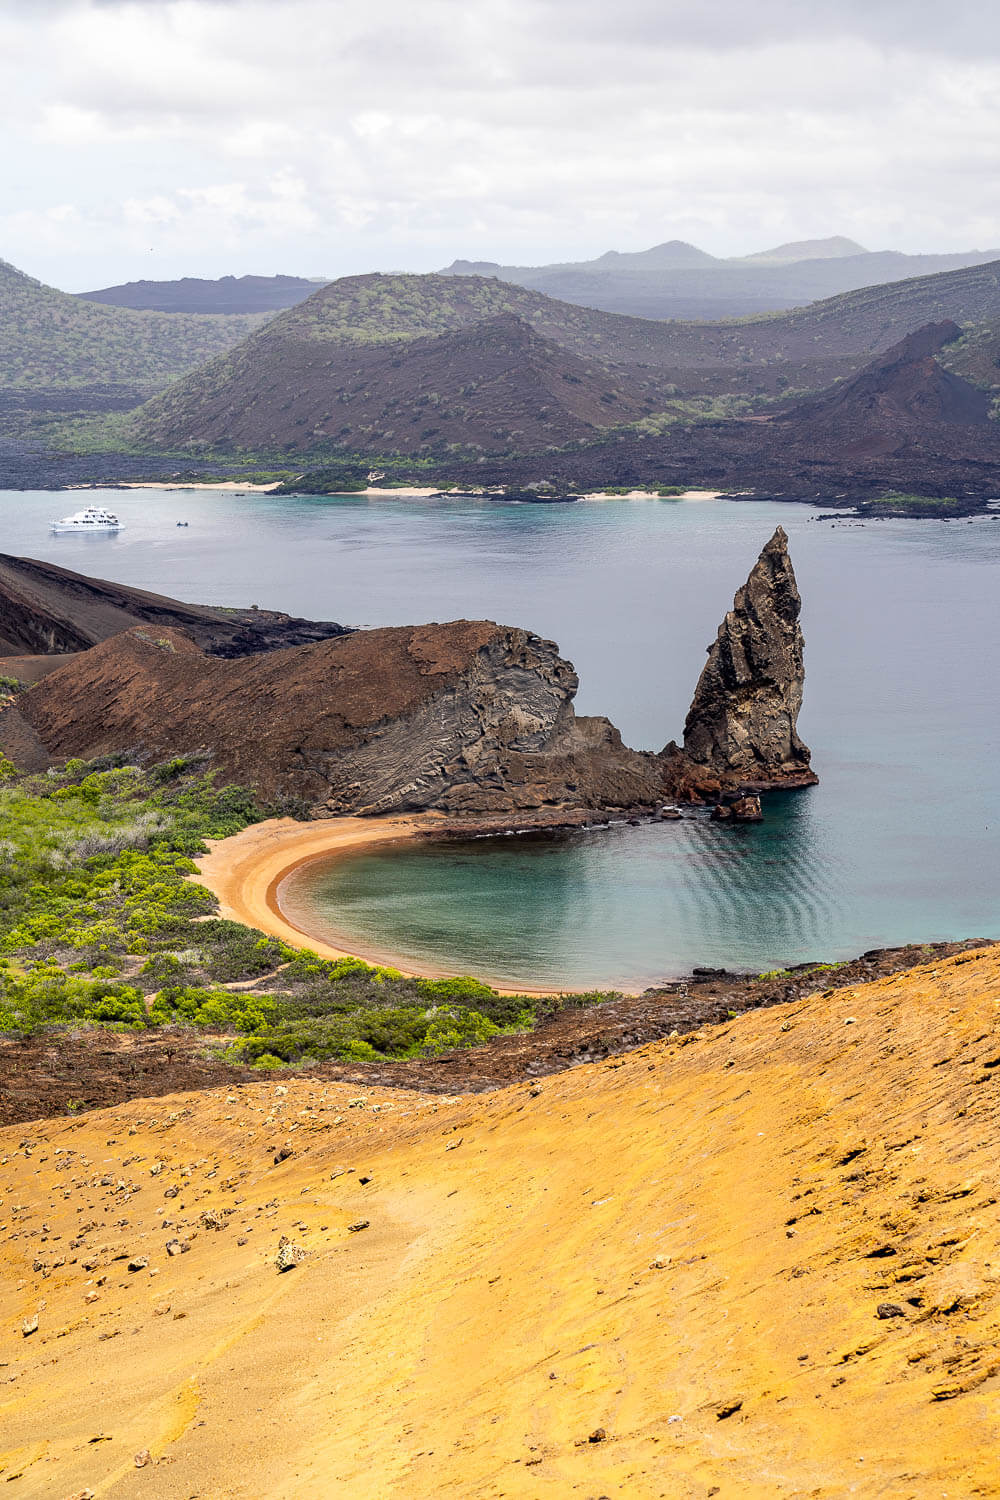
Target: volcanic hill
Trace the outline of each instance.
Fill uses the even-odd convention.
[[[963,954],[868,985],[819,994],[553,1077],[468,1098],[309,1080],[243,1083],[4,1129],[0,1296],[8,1387],[0,1470],[12,1493],[177,1499],[181,1495],[363,1500],[467,1500],[472,1496],[777,1500],[994,1495],[1000,1374],[1000,1235],[996,1205],[1000,964],[996,948]]]
[[[314,293],[322,281],[284,275],[266,276],[245,275],[240,277],[229,275],[214,280],[186,277],[170,281],[143,280],[76,294],[81,299],[106,305],[164,312],[215,314],[251,314],[276,312],[295,305]]]
[[[990,393],[945,369],[935,356],[962,333],[953,321],[930,324],[906,337],[851,379],[816,398],[796,405],[774,423],[799,449],[822,454],[835,446],[845,459],[881,458],[913,444],[925,448],[952,441],[957,457],[970,455],[985,439],[992,455],[1000,456],[1000,436],[990,417]]]
[[[62,390],[101,387],[130,392],[135,402],[238,342],[260,324],[261,315],[217,316],[179,316],[100,306],[47,286],[0,260],[0,387]]]
[[[279,344],[280,330],[269,340],[258,340],[233,369],[228,360],[166,393],[141,413],[141,430],[148,440],[169,444],[185,441],[187,432],[214,446],[340,446],[377,452],[526,451],[593,435],[598,429],[647,414],[656,403],[641,380],[566,350],[514,313],[504,312],[434,335],[406,339],[347,342],[335,351],[322,339],[295,339]]]
[[[981,368],[992,344],[983,330],[973,330],[961,338],[957,324],[947,320],[917,330],[827,391],[768,414],[723,420],[658,423],[655,419],[605,435],[602,440],[557,453],[453,467],[454,478],[468,483],[524,485],[542,480],[571,491],[597,487],[602,483],[641,485],[700,484],[831,505],[875,498],[893,489],[956,498],[957,508],[981,509],[1000,492],[1000,425],[995,417],[997,391],[984,382]],[[966,367],[979,384],[958,373]]]
[[[132,419],[135,438],[160,447],[205,443],[264,450],[392,453],[412,456],[544,452],[602,429],[614,429],[694,397],[703,402],[720,394],[761,396],[828,386],[934,318],[970,323],[1000,315],[1000,262],[851,293],[774,317],[716,324],[654,322],[572,306],[524,288],[477,276],[361,276],[333,282],[148,403]]]

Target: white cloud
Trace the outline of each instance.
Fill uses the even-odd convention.
[[[330,274],[388,266],[427,269],[461,255],[535,262],[645,245],[678,234],[718,253],[739,253],[787,238],[841,231],[875,247],[946,249],[999,243],[1000,8],[953,0],[946,13],[928,0],[834,0],[821,8],[795,0],[616,0],[477,0],[421,0],[280,0],[8,0],[0,17],[0,119],[19,149],[6,153],[0,254],[64,285],[78,287],[132,276],[274,269]],[[53,233],[52,206],[72,209],[73,232],[60,247]]]

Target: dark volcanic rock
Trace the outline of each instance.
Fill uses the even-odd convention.
[[[0,553],[0,655],[55,654],[82,651],[139,623],[182,629],[203,650],[212,655],[242,656],[347,634],[346,626],[296,619],[280,612],[254,609],[224,609],[188,604],[139,589],[82,575],[49,563]]]
[[[739,778],[746,791],[760,786],[803,785],[817,780],[809,765],[810,753],[797,734],[796,725],[804,684],[803,639],[799,621],[801,602],[787,548],[787,536],[780,526],[763,550],[748,579],[735,596],[733,609],[727,614],[711,647],[685,724],[683,753],[696,765],[725,779]]]
[[[940,428],[984,428],[989,432],[991,394],[943,368],[934,356],[960,336],[962,330],[950,320],[929,324],[904,338],[851,379],[816,398],[798,404],[774,423],[801,447],[810,446],[818,453],[833,451],[848,461],[884,458]]]

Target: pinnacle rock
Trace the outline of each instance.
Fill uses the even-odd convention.
[[[809,766],[810,752],[798,736],[796,724],[804,686],[803,637],[799,622],[801,602],[783,528],[777,527],[723,621],[708,654],[685,725],[683,750],[690,761],[723,778],[740,780],[748,787],[810,784],[816,779]]]

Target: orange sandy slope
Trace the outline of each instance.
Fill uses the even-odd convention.
[[[759,1497],[970,1497],[1000,1492],[1000,1232],[997,1179],[1000,1072],[1000,951],[994,949],[743,1018],[709,1032],[487,1096],[447,1100],[303,1081],[168,1098],[2,1132],[0,1473],[5,1495],[39,1497],[348,1497],[359,1500]],[[309,1251],[303,1263],[282,1276],[273,1265],[282,1233]],[[177,1234],[191,1251],[169,1258],[164,1245]],[[21,1320],[38,1315],[38,1331],[23,1337]],[[904,1315],[878,1318],[882,1303],[895,1303]],[[150,1259],[136,1272],[117,1254]]]

